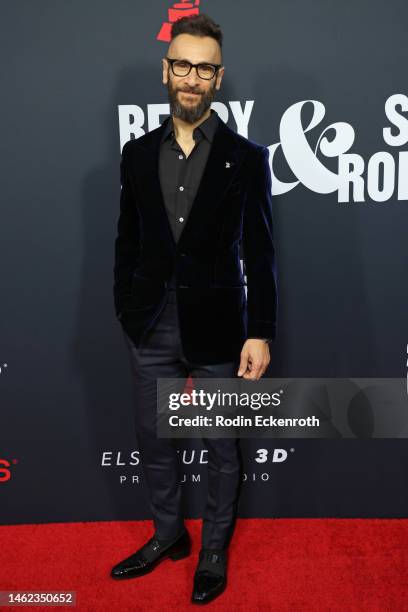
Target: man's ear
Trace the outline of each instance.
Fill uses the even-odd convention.
[[[222,79],[225,71],[225,67],[223,66],[224,67],[220,68],[217,74],[216,83],[216,89],[219,90],[221,86]]]
[[[168,64],[166,59],[164,58],[162,58],[162,80],[163,84],[167,84],[168,78]]]

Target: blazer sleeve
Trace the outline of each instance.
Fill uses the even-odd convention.
[[[139,217],[136,206],[129,177],[129,140],[123,146],[120,165],[120,179],[121,183],[120,202],[120,209],[117,227],[117,234],[114,246],[114,286],[113,290],[115,311],[118,318],[125,298],[131,294],[132,277],[140,252],[140,226]]]
[[[254,161],[254,166],[248,184],[247,195],[244,208],[242,238],[244,271],[247,278],[247,337],[261,337],[274,340],[276,336],[278,299],[277,294],[277,276],[273,225],[271,183],[271,173],[269,165],[269,151],[267,147],[263,147]]]

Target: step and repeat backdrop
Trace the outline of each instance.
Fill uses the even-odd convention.
[[[352,5],[316,0],[258,2],[206,0],[174,3],[161,0],[141,4],[135,0],[68,2],[18,0],[1,7],[2,76],[0,156],[1,162],[0,473],[0,521],[4,524],[36,522],[151,518],[134,427],[134,392],[129,356],[113,304],[113,261],[120,192],[120,156],[123,143],[159,126],[169,114],[167,90],[162,81],[162,59],[167,53],[171,22],[190,12],[208,13],[223,29],[225,76],[212,106],[232,129],[270,149],[279,294],[278,337],[272,347],[268,376],[284,378],[407,378],[408,308],[408,86],[406,77],[408,5],[400,0],[358,0]],[[401,517],[407,515],[408,432],[385,438],[366,428],[329,439],[245,439],[241,441],[244,469],[239,510],[240,517]],[[177,440],[186,517],[200,518],[204,500],[207,454],[200,440]]]

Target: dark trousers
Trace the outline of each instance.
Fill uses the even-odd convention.
[[[206,365],[187,362],[182,350],[175,291],[169,291],[167,302],[153,326],[146,334],[141,346],[137,349],[125,332],[126,343],[129,349],[135,390],[135,414],[136,432],[143,471],[148,489],[155,528],[155,535],[158,539],[173,540],[184,530],[178,453],[173,439],[157,437],[156,429],[157,415],[157,378],[180,378],[185,380],[175,381],[175,389],[179,385],[179,392],[183,391],[187,376],[202,378],[235,378],[239,365],[239,354],[234,362]],[[224,549],[228,546],[234,527],[242,473],[242,460],[238,439],[202,438],[208,457],[208,488],[201,536],[203,548]]]

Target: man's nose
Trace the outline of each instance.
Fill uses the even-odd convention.
[[[200,79],[197,74],[196,70],[193,66],[189,74],[186,78],[187,83],[190,87],[194,87],[199,84]]]

